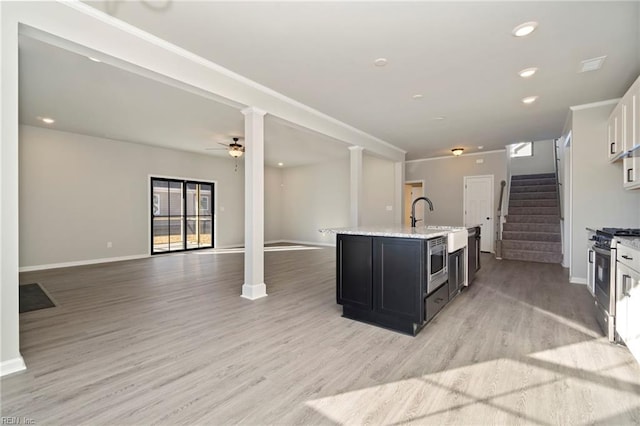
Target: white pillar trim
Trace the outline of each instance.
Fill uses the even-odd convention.
[[[349,146],[350,154],[350,227],[358,227],[361,223],[361,209],[363,197],[363,156],[364,148],[361,146]]]
[[[264,118],[266,111],[253,107],[248,107],[241,111],[245,118],[245,236],[244,281],[241,297],[252,300],[267,296],[264,280]]]

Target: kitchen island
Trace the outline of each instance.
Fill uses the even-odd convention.
[[[369,323],[415,336],[467,283],[467,243],[468,233],[466,228],[443,226],[413,227],[367,227],[328,229],[320,231],[336,233],[336,295],[337,303],[343,306],[343,317]]]

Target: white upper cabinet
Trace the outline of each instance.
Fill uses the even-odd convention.
[[[623,110],[623,151],[628,152],[640,146],[640,143],[638,139],[638,127],[640,119],[638,105],[638,100],[640,96],[640,79],[638,79],[624,97],[621,102]]]
[[[611,163],[622,159],[623,165],[623,185],[625,189],[640,189],[640,76],[634,83],[625,94],[612,111],[607,123],[607,142],[608,158]]]
[[[616,106],[612,112],[607,123],[607,133],[608,157],[610,161],[615,161],[621,158],[623,152],[622,135],[623,126],[622,125],[623,120],[622,111],[622,104],[620,101]]]
[[[620,103],[623,113],[623,135],[622,139],[623,145],[623,185],[625,189],[636,189],[640,188],[640,77],[625,95]]]
[[[614,109],[611,114],[607,123],[607,143],[608,157],[611,162],[616,161],[626,156],[633,150],[640,148],[640,76],[626,93]],[[627,175],[624,180],[627,181]]]

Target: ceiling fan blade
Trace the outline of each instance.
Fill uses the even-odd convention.
[[[227,148],[204,148],[204,150],[209,151],[226,151],[229,149]]]
[[[217,142],[218,144],[226,147],[229,147],[229,144],[224,143],[220,142]]]

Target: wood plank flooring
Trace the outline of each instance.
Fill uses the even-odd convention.
[[[52,296],[59,307],[21,314],[21,350],[29,370],[1,380],[1,415],[32,418],[37,424],[116,424],[386,424],[522,424],[545,425],[588,424],[640,424],[640,368],[625,348],[609,344],[599,331],[591,311],[592,300],[585,287],[570,284],[560,266],[483,258],[483,266],[472,286],[449,305],[415,338],[342,318],[340,308],[335,302],[335,250],[327,248],[317,250],[266,252],[266,282],[269,296],[253,302],[240,298],[243,254],[189,253],[122,262],[21,274],[21,283],[39,282]]]

